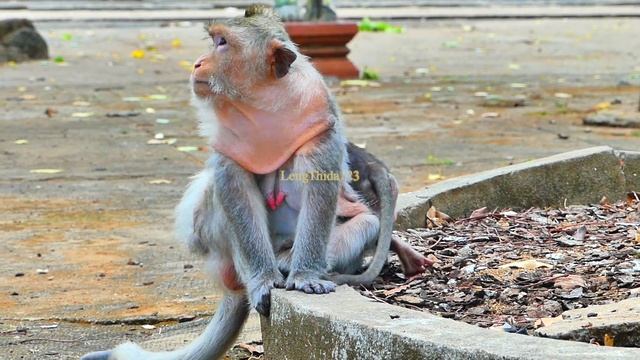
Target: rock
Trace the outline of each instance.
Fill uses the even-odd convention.
[[[640,128],[640,113],[631,112],[615,111],[607,110],[609,111],[603,111],[587,115],[583,120],[583,125],[604,126],[634,128]]]
[[[22,61],[38,59],[48,59],[48,48],[44,39],[36,30],[31,22],[26,19],[9,19],[0,21],[0,62],[15,61],[17,62]]]
[[[590,306],[585,308],[566,311],[562,314],[562,320],[536,330],[535,334],[539,336],[561,339],[588,342],[592,339],[603,345],[605,334],[613,338],[615,346],[640,347],[640,298],[630,298],[616,303]]]

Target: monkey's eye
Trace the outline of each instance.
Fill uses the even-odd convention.
[[[225,38],[219,35],[215,35],[213,38],[214,45],[215,45],[217,49],[221,50],[225,48],[226,48],[227,42]]]

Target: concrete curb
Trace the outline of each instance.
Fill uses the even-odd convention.
[[[345,359],[374,360],[470,359],[477,360],[502,359],[615,359],[620,360],[640,358],[640,349],[604,347],[583,343],[512,334],[499,331],[484,329],[458,321],[442,318],[429,314],[373,301],[362,296],[349,287],[342,286],[334,293],[327,295],[309,295],[298,292],[273,291],[271,317],[261,319],[266,358],[275,360],[326,359],[341,360]]]
[[[267,359],[553,359],[640,359],[640,349],[601,347],[588,344],[512,334],[485,329],[425,313],[373,301],[346,287],[340,287],[335,294],[311,296],[297,292],[273,291],[271,317],[260,319]],[[627,191],[640,189],[640,152],[616,151],[609,147],[603,146],[575,151],[445,181],[425,190],[401,195],[398,206],[400,210],[397,227],[402,229],[424,226],[426,211],[432,205],[453,216],[463,216],[482,206],[524,208],[534,206],[561,206],[565,203],[570,204],[597,202],[604,196],[612,200],[622,198]]]
[[[599,146],[565,153],[545,158],[456,178],[441,182],[424,190],[399,195],[397,207],[399,210],[396,228],[401,229],[424,226],[427,211],[431,205],[453,217],[464,217],[476,209],[485,206],[491,209],[499,207],[526,208],[534,206],[561,206],[569,204],[598,203],[604,195],[611,200],[622,199],[628,191],[640,189],[640,152],[618,151],[606,146]],[[620,164],[624,158],[624,167]]]

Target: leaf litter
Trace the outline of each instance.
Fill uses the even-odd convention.
[[[468,218],[454,219],[433,207],[428,210],[424,227],[394,233],[435,263],[423,274],[406,279],[397,256],[393,254],[381,275],[371,287],[359,289],[363,295],[384,302],[417,310],[427,311],[482,327],[494,327],[509,332],[530,334],[537,328],[553,322],[563,311],[622,300],[632,296],[633,290],[640,287],[640,198],[638,192],[630,192],[626,200],[611,204],[605,199],[598,205],[580,205],[547,209],[533,208],[522,211],[507,209],[500,211],[481,208],[474,211]]]

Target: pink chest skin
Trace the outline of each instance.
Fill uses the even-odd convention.
[[[333,124],[327,117],[327,105],[324,97],[313,100],[302,109],[290,108],[286,111],[271,112],[255,108],[247,104],[228,100],[219,100],[214,104],[219,126],[218,132],[211,145],[217,151],[232,159],[245,169],[256,174],[267,174],[275,171],[294,155],[297,150],[312,139],[330,128]]]

